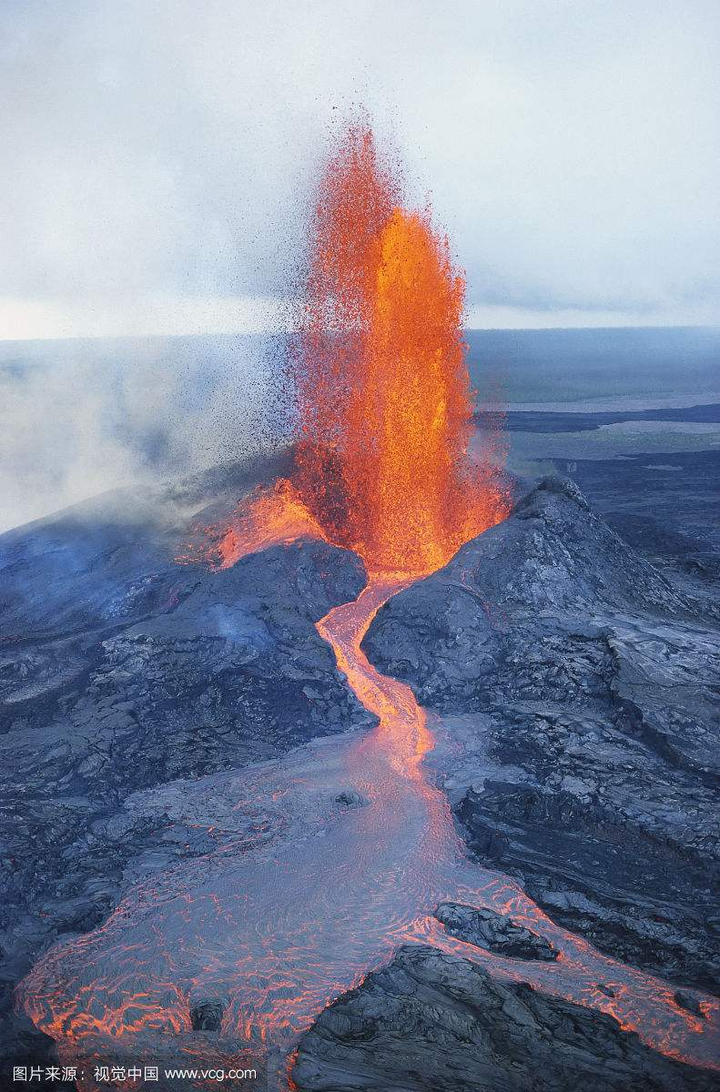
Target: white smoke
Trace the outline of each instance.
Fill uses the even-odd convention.
[[[273,347],[264,339],[245,337],[186,338],[0,344],[0,532],[117,486],[143,488],[164,478],[175,477],[275,446],[282,438],[285,426],[283,395],[273,357]]]

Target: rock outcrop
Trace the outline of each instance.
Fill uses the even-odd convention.
[[[714,1074],[677,1063],[645,1047],[634,1033],[623,1032],[613,1018],[539,993],[526,984],[503,984],[476,965],[458,957],[446,955],[431,947],[403,948],[388,966],[368,976],[359,988],[343,996],[321,1014],[312,1029],[301,1038],[292,1077],[299,1092],[385,1092],[390,1089],[417,1092],[576,1092],[706,1092],[716,1087]]]
[[[501,955],[517,959],[551,961],[557,959],[559,952],[547,940],[506,916],[485,908],[475,908],[462,904],[445,902],[438,905],[434,914],[444,927],[447,933],[462,940]]]

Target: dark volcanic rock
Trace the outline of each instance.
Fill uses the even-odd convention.
[[[710,884],[715,870],[713,859],[707,860],[648,829],[651,816],[629,815],[619,810],[613,814],[557,791],[540,792],[532,786],[486,781],[482,787],[468,789],[456,810],[471,848],[489,866],[519,876],[530,896],[556,920],[623,962],[643,966],[671,980],[716,992],[720,983],[717,934]]]
[[[362,986],[342,997],[322,1013],[312,1029],[302,1037],[292,1077],[299,1092],[369,1092],[392,1089],[413,1092],[619,1092],[706,1092],[716,1087],[715,1075],[670,1060],[645,1047],[634,1033],[623,1032],[613,1018],[539,993],[527,985],[499,983],[480,967],[431,948],[403,948],[387,967],[368,976]]]
[[[232,568],[215,574],[195,566],[178,566],[176,598],[159,612],[114,630],[111,634],[93,632],[32,647],[31,663],[26,645],[7,639],[0,659],[5,666],[2,709],[6,734],[0,748],[7,758],[4,770],[15,773],[9,792],[16,793],[26,778],[44,778],[43,791],[117,802],[129,791],[189,775],[200,775],[273,755],[303,740],[372,721],[338,675],[332,653],[313,625],[335,604],[354,598],[364,584],[364,573],[356,556],[318,541],[271,548],[241,560]],[[74,655],[84,668],[58,691],[47,664],[60,669]]]
[[[508,957],[530,960],[551,961],[557,959],[559,953],[547,940],[509,918],[486,908],[478,909],[458,903],[440,903],[433,914],[443,925],[449,934],[462,940]]]
[[[191,1006],[190,1013],[191,1023],[193,1030],[212,1031],[220,1031],[224,1008],[221,1001],[210,999],[208,1000],[200,1001]]]
[[[673,581],[688,587],[691,593],[700,596],[708,592],[708,605],[720,619],[720,604],[717,598],[717,588],[720,575],[720,525],[716,517],[720,495],[720,451],[715,447],[704,451],[664,452],[660,461],[656,455],[637,454],[627,458],[577,460],[570,464],[573,476],[592,500],[593,508],[627,541],[655,565],[671,575]],[[569,470],[568,463],[560,458],[555,464]]]
[[[697,1016],[704,1019],[706,1015],[701,1006],[698,999],[689,994],[684,991],[676,991],[674,994],[674,999],[677,1004],[688,1011]]]
[[[529,492],[506,521],[464,546],[445,568],[397,595],[378,612],[362,644],[374,666],[409,683],[423,704],[478,724],[474,736],[468,728],[464,754],[450,753],[439,768],[471,848],[483,862],[518,877],[531,895],[552,917],[623,961],[635,963],[684,985],[720,989],[716,911],[711,893],[717,885],[720,836],[714,792],[720,758],[720,630],[705,606],[675,587],[596,516],[572,481],[551,477]]]
[[[378,612],[361,646],[375,666],[410,683],[423,698],[444,708],[468,706],[464,699],[477,696],[484,676],[496,674],[498,661],[512,656],[519,645],[526,656],[532,649],[530,640],[513,632],[516,619],[556,619],[573,616],[587,620],[578,637],[598,637],[589,620],[604,620],[610,611],[637,611],[686,616],[688,607],[664,577],[623,542],[590,508],[573,482],[555,477],[546,479],[518,503],[508,519],[462,547],[445,568],[395,596]],[[568,655],[569,636],[560,631],[547,648],[557,675]]]
[[[223,572],[174,561],[191,531],[185,506],[196,512],[203,488],[186,486],[155,495],[147,503],[120,495],[95,501],[0,537],[0,795],[0,941],[3,992],[0,1011],[10,1008],[12,988],[38,953],[62,934],[84,932],[100,924],[115,905],[127,862],[146,854],[161,866],[209,851],[211,837],[163,818],[141,819],[122,809],[128,794],[183,778],[194,778],[274,757],[315,737],[374,723],[338,673],[332,651],[316,632],[315,623],[335,605],[355,598],[366,582],[362,564],[354,554],[315,540],[275,547],[247,557]],[[241,476],[223,484],[228,512],[248,482]],[[21,1040],[18,1023],[6,1033],[10,1050]]]
[[[352,787],[348,787],[340,792],[336,797],[336,802],[348,807],[360,807],[367,806],[369,802],[367,798],[356,789]]]

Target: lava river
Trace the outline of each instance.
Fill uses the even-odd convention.
[[[318,740],[277,761],[177,785],[137,795],[134,807],[155,809],[223,832],[217,850],[136,885],[101,928],[49,950],[21,985],[20,998],[36,1025],[55,1039],[67,1063],[170,1058],[170,1064],[237,1064],[247,1050],[268,1053],[275,1088],[287,1087],[288,1062],[298,1038],[326,1005],[389,959],[400,944],[429,944],[483,965],[499,978],[530,982],[539,989],[609,1013],[653,1048],[697,1064],[710,1065],[716,1002],[702,1000],[707,1019],[699,1019],[673,1003],[673,988],[639,971],[618,964],[551,922],[512,880],[474,865],[455,830],[446,797],[426,779],[422,758],[434,744],[430,724],[407,686],[372,669],[359,644],[377,609],[408,580],[375,577],[356,601],[337,607],[318,623],[319,633],[330,642],[353,690],[380,721],[374,730]],[[431,912],[444,899],[493,909],[522,922],[562,951],[555,963],[528,963],[500,957],[449,936]],[[191,1031],[191,1005],[207,998],[221,1000],[225,1013],[220,1037]],[[358,806],[339,806],[335,796],[350,785],[366,801]],[[598,982],[612,985],[613,998],[598,988]],[[82,1089],[98,1087],[88,1075]]]

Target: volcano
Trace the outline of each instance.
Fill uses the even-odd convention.
[[[380,157],[369,129],[357,126],[327,163],[314,213],[304,301],[291,354],[297,434],[287,453],[231,466],[138,497],[118,492],[0,537],[4,630],[0,653],[5,860],[3,942],[8,1054],[20,1060],[57,1059],[81,1091],[116,1087],[122,1079],[101,1064],[158,1066],[157,1088],[207,1088],[203,1071],[234,1070],[223,1087],[248,1088],[261,1077],[273,1089],[543,1090],[711,1089],[718,1015],[716,954],[708,930],[714,851],[712,708],[717,680],[717,611],[658,572],[600,519],[572,480],[552,476],[511,491],[497,427],[473,444],[473,406],[462,346],[463,281],[428,213],[405,208],[397,173]],[[696,663],[703,663],[703,686],[689,686]]]

